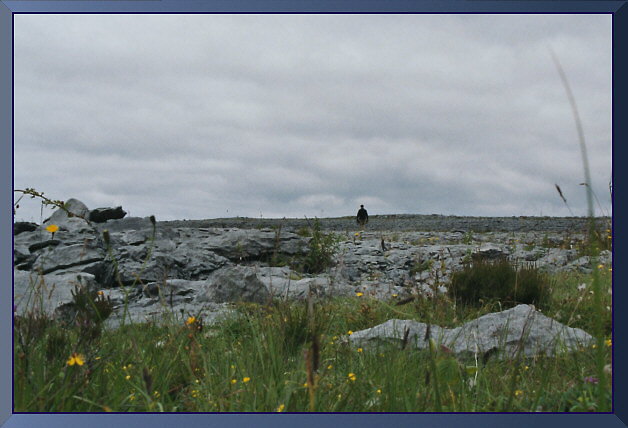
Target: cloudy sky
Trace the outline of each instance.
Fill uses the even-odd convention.
[[[611,15],[15,15],[15,99],[14,188],[34,187],[54,199],[78,198],[90,208],[121,205],[133,216],[155,215],[159,220],[225,217],[320,217],[353,215],[363,203],[371,214],[405,213],[502,216],[587,214],[581,154],[571,109],[549,49],[554,49],[570,81],[583,124],[598,212],[610,213],[611,147]],[[41,221],[39,202],[22,200],[16,219]],[[561,186],[570,208],[562,202],[554,185]]]

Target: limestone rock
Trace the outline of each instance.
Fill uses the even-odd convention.
[[[505,311],[487,314],[452,330],[434,325],[430,326],[431,338],[452,350],[455,354],[463,356],[480,356],[493,355],[505,359],[514,358],[518,355],[529,357],[539,354],[551,355],[561,351],[575,351],[580,347],[589,346],[594,340],[592,336],[580,329],[568,327],[542,314],[529,305],[519,305]],[[428,348],[428,342],[425,338],[427,330],[427,324],[411,320],[397,320],[393,319],[372,328],[355,332],[347,340],[355,346],[370,347],[387,343],[400,344],[406,334],[410,344],[419,349]]]
[[[248,301],[249,302],[264,303],[268,301],[269,297],[269,293],[264,283],[260,281],[256,274],[255,269],[245,266],[228,266],[220,269],[213,274],[211,276],[203,287],[200,301],[209,301],[221,303],[226,302]]]
[[[39,226],[35,223],[29,222],[15,222],[13,226],[13,231],[14,235],[17,235],[23,232],[31,232],[37,230]]]
[[[127,213],[119,206],[115,208],[97,208],[89,212],[89,220],[98,223],[103,223],[109,220],[115,220],[123,218]]]
[[[42,313],[52,317],[58,308],[73,301],[72,292],[77,284],[91,290],[96,290],[99,288],[93,276],[87,273],[53,274],[40,275],[32,272],[24,272],[14,270],[14,304],[16,315],[23,315],[27,312],[32,311],[41,311]]]
[[[41,251],[33,266],[33,270],[38,271],[42,271],[44,274],[74,266],[81,265],[103,260],[105,255],[104,250],[87,242],[86,244],[76,244],[65,246],[48,247]]]
[[[87,218],[89,214],[89,210],[85,204],[77,199],[71,198],[64,203],[65,210],[60,208],[57,209],[50,217],[43,222],[46,224],[55,224],[57,225],[65,223],[69,218]]]

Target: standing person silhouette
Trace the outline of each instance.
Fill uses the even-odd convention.
[[[359,210],[357,214],[356,220],[357,222],[360,226],[362,229],[368,222],[368,215],[367,211],[364,207],[364,205],[361,205]]]

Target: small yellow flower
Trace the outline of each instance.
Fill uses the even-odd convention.
[[[191,316],[187,319],[186,324],[189,325],[190,325],[196,322],[196,318],[193,316]]]
[[[393,299],[394,298],[398,297],[398,295],[399,294],[395,293],[393,294],[392,295]]]
[[[353,373],[349,373],[348,376],[347,376],[350,381],[354,382],[357,378],[357,376]]]
[[[136,399],[134,398],[136,398],[134,393],[129,396],[129,400],[132,401]]]
[[[353,333],[353,331],[349,330],[347,333],[348,335],[352,335]]]
[[[603,264],[599,264],[598,267],[598,269],[604,269],[604,265]]]
[[[75,353],[73,353],[67,361],[67,365],[70,366],[77,365],[81,366],[84,365],[84,356],[81,354]]]
[[[378,394],[382,394],[382,390],[381,389],[377,389],[376,392]]]
[[[356,295],[358,297],[360,297],[364,295],[364,293],[362,292],[357,292]]]
[[[308,383],[306,381],[303,385],[304,388],[307,388],[308,387]]]
[[[231,379],[231,384],[236,384],[237,382],[237,380],[235,379]]]
[[[331,365],[330,363],[327,367],[328,370],[332,369],[333,367],[332,363]]]
[[[357,352],[360,353],[364,352],[363,351],[363,348],[359,347],[361,348],[357,348]]]
[[[59,227],[56,225],[52,224],[48,226],[47,225],[46,230],[49,232],[53,234],[59,230]]]
[[[199,391],[197,390],[192,390],[191,393],[192,398],[198,398],[199,394]]]
[[[246,383],[250,381],[252,379],[249,377],[244,377],[242,381],[244,383]]]
[[[128,374],[125,378],[126,380],[130,380],[131,378],[130,374],[129,376]]]
[[[611,347],[612,345],[612,340],[610,339],[609,339],[605,340],[605,342],[606,346]]]
[[[159,391],[155,390],[153,393],[153,394],[155,398],[159,398],[160,396],[160,395]]]
[[[277,409],[276,411],[279,412],[283,412],[285,408],[285,405],[284,404],[280,404]]]
[[[518,397],[522,395],[523,395],[523,391],[521,390],[516,390],[515,392],[515,396]]]

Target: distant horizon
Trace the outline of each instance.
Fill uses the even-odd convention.
[[[283,220],[346,219],[355,218],[357,211],[353,214],[329,216],[290,216],[269,217],[263,216],[240,216],[218,217],[186,218],[160,219],[158,213],[139,216],[131,215],[122,205],[122,209],[127,213],[124,218],[148,218],[152,215],[155,216],[157,222],[188,221],[219,220],[234,220],[238,219],[253,220]],[[476,215],[424,213],[411,213],[407,212],[399,213],[369,213],[369,218],[394,217],[412,216],[433,217],[483,218],[551,218],[574,219],[585,219],[589,218],[588,216],[564,215],[547,215],[543,214],[535,215],[504,215],[498,216]],[[50,212],[39,221],[27,220],[14,215],[14,222],[30,222],[38,224],[42,224],[45,220],[49,218],[56,209],[48,209]],[[612,213],[608,214],[597,214],[593,217],[597,219],[608,218],[613,218]],[[90,210],[104,207],[88,207]]]

